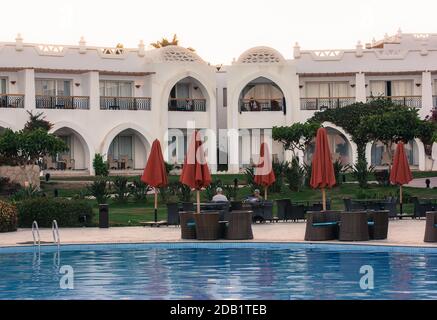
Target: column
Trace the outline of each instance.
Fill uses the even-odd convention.
[[[432,83],[431,72],[427,71],[426,71],[422,73],[422,107],[419,111],[419,117],[424,118],[429,115],[430,116],[433,105],[433,92]]]
[[[365,103],[367,99],[366,94],[365,78],[365,74],[361,72],[360,72],[356,74],[355,85],[355,94],[356,102],[361,102]]]
[[[18,76],[19,80],[18,83],[18,87],[19,91],[25,95],[24,104],[25,109],[30,111],[34,109],[35,109],[35,76],[34,69],[24,69],[26,70],[19,71],[19,75]]]

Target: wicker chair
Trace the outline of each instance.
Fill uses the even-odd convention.
[[[206,213],[194,214],[195,226],[196,232],[196,236],[198,240],[218,240],[220,232],[219,217],[219,212],[215,212],[210,212]]]
[[[305,241],[318,241],[333,240],[337,238],[338,234],[338,224],[340,212],[338,211],[309,211],[307,213],[307,217],[305,237]]]
[[[178,225],[180,224],[179,211],[179,207],[178,203],[167,203],[167,224],[170,225]]]
[[[425,231],[424,242],[437,242],[437,211],[432,211],[434,212],[427,212],[426,215],[426,224]]]
[[[389,210],[384,210],[382,211],[370,211],[368,214],[368,222],[369,238],[371,239],[378,240],[387,239],[389,219]]]
[[[182,205],[182,211],[194,212],[195,211],[195,207],[193,203],[191,202],[183,202]]]
[[[227,216],[229,220],[227,225],[225,238],[229,240],[246,240],[253,239],[252,224],[252,211],[233,211]]]
[[[196,239],[196,227],[194,217],[195,213],[193,212],[185,212],[183,211],[179,213],[181,229],[181,238],[184,239]]]
[[[434,210],[434,205],[431,203],[423,202],[422,204],[419,199],[420,198],[415,197],[413,198],[414,206],[414,218],[417,218],[426,217],[426,213],[429,212],[433,212]]]
[[[230,211],[234,211],[235,209],[235,211],[242,210],[243,205],[242,202],[243,201],[231,201],[230,207]]]
[[[291,220],[296,221],[301,220],[305,220],[305,205],[303,204],[294,204],[290,203],[290,205],[287,211],[287,220]],[[320,210],[315,210],[318,211]]]
[[[264,221],[273,221],[273,202],[271,201],[264,201],[262,204],[263,214],[262,214]]]
[[[257,202],[255,203],[251,203],[249,204],[252,212],[253,212],[252,218],[253,222],[257,222],[257,221],[261,222],[265,222],[264,217],[264,213],[263,206],[261,202]]]
[[[350,212],[342,212],[340,218],[339,241],[369,241],[368,219],[366,211],[352,211]]]
[[[290,199],[278,199],[277,201],[276,199],[277,209],[277,216],[279,220],[287,221],[287,213],[288,209],[291,204],[291,203]]]

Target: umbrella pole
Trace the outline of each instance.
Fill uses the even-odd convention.
[[[402,191],[402,185],[400,185],[400,213],[401,217],[403,213],[403,206]]]
[[[322,188],[322,201],[323,211],[326,211],[326,192],[325,188]]]
[[[200,191],[198,190],[196,190],[197,209],[197,213],[200,213]]]
[[[158,203],[158,199],[157,188],[154,188],[154,215],[155,223],[157,223],[157,213]]]

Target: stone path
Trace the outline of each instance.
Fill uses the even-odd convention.
[[[416,178],[418,179],[413,179],[407,186],[411,187],[422,188],[426,188],[425,180],[428,178]],[[431,182],[430,184],[430,188],[437,187],[437,177],[429,177],[428,180],[429,178]],[[436,192],[436,197],[437,195],[437,190]]]
[[[130,243],[153,242],[177,242],[182,241],[180,238],[180,227],[169,227],[152,228],[148,227],[116,227],[107,229],[91,228],[66,228],[60,229],[61,244],[88,243]],[[437,244],[425,244],[423,241],[425,226],[425,220],[417,220],[406,219],[390,221],[388,239],[384,240],[364,242],[367,244],[390,245],[427,246],[433,246],[437,248]],[[293,223],[280,223],[253,224],[254,242],[303,242],[305,230],[305,222]],[[10,233],[0,233],[0,246],[11,246],[22,245],[26,242],[32,241],[32,234],[30,229],[21,229],[16,232]],[[41,241],[52,241],[52,236],[51,229],[40,229]],[[334,243],[345,243],[336,241]]]

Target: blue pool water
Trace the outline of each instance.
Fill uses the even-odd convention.
[[[356,250],[357,246],[330,247],[326,246],[242,244],[224,245],[182,245],[78,246],[64,247],[58,255],[54,248],[43,249],[39,256],[32,248],[0,250],[0,299],[286,299],[437,299],[437,250],[411,251],[407,250],[365,249]],[[374,290],[367,290],[360,288],[360,268],[364,265],[372,266],[374,273]],[[59,271],[61,266],[72,266],[74,273],[74,289],[60,289],[61,275]]]

